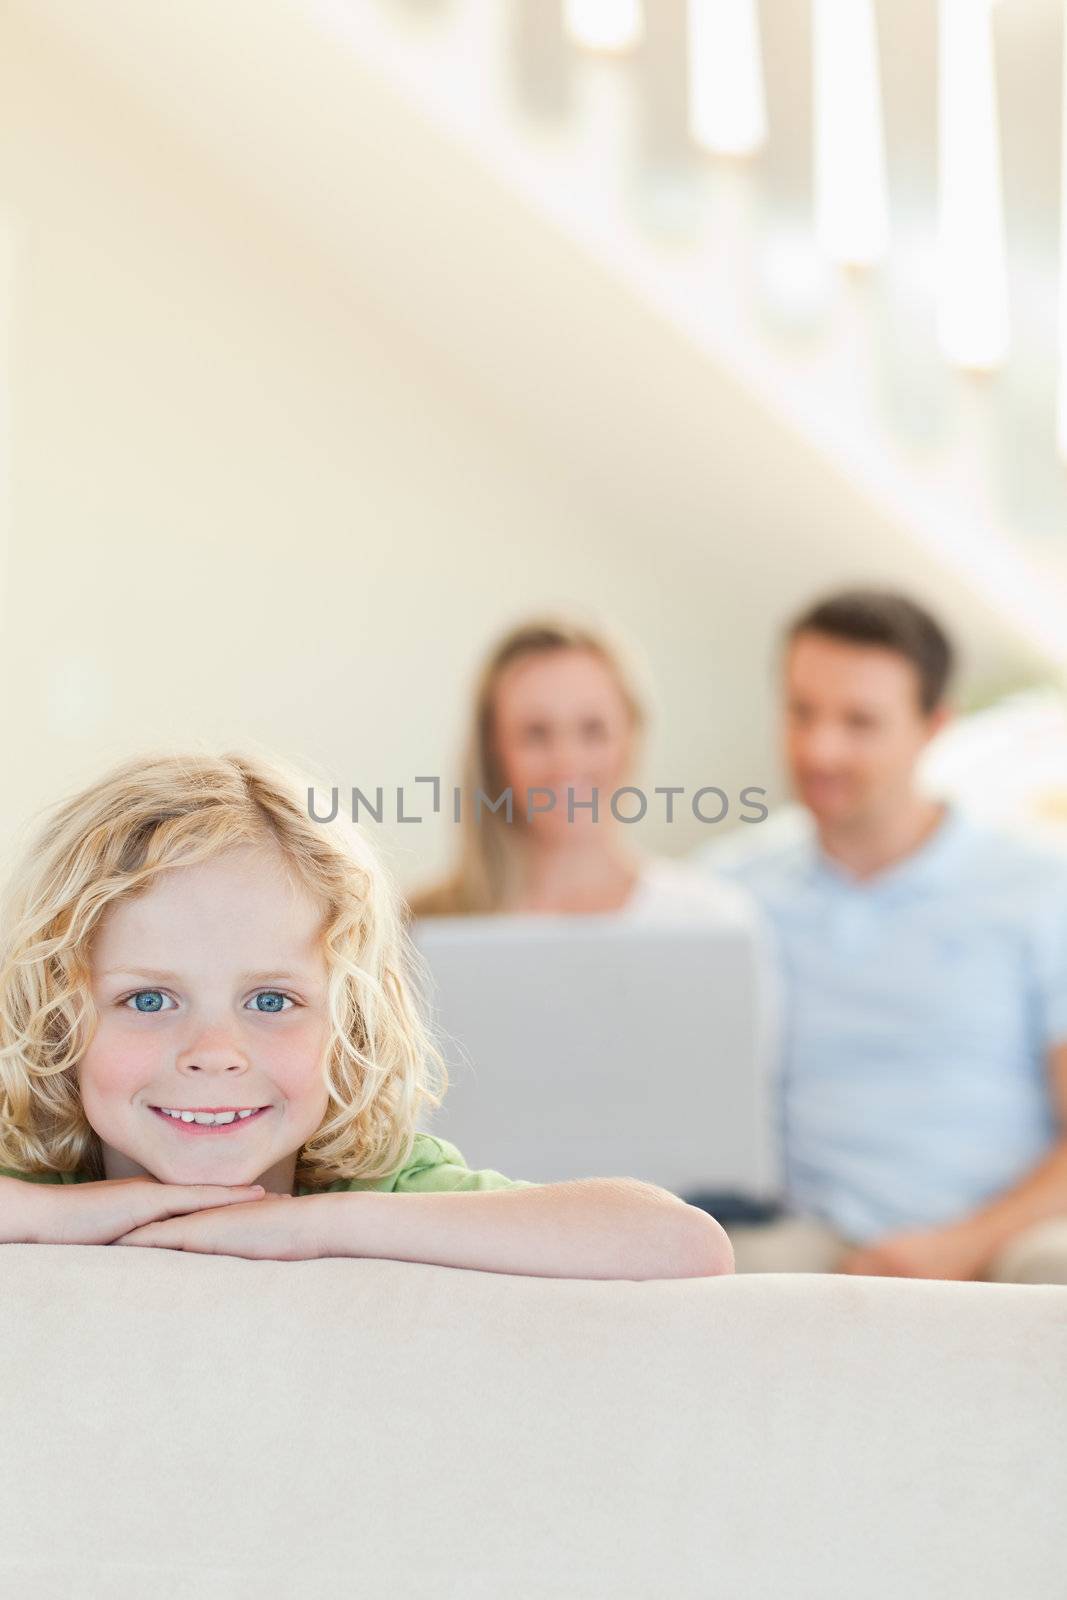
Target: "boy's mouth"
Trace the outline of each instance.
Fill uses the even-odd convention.
[[[179,1108],[152,1106],[148,1107],[156,1116],[184,1134],[203,1135],[221,1135],[245,1126],[256,1120],[271,1109],[269,1105],[253,1107]]]

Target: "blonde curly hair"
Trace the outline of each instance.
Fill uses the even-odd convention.
[[[440,1105],[448,1083],[447,1069],[424,1020],[420,993],[425,969],[407,936],[391,881],[360,830],[312,819],[330,811],[298,770],[266,755],[162,752],[125,761],[51,811],[9,881],[0,916],[0,1165],[30,1174],[84,1172],[104,1178],[101,1141],[88,1122],[79,1095],[77,1068],[95,1030],[97,1015],[90,988],[90,946],[104,912],[117,901],[145,892],[160,872],[209,859],[241,844],[274,846],[290,879],[315,895],[324,906],[322,946],[328,969],[327,1004],[330,1032],[322,1064],[330,1096],[324,1122],[298,1152],[295,1181],[315,1189],[337,1180],[384,1178],[410,1159],[422,1104]]]

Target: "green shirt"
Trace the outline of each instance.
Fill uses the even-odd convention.
[[[512,1180],[492,1169],[470,1170],[458,1149],[446,1140],[424,1133],[416,1133],[411,1157],[404,1166],[380,1179],[338,1179],[319,1190],[298,1184],[295,1192],[299,1195],[331,1191],[366,1190],[407,1193],[452,1191],[457,1192],[492,1190],[537,1186],[528,1180]],[[30,1174],[7,1168],[0,1168],[0,1175],[44,1183],[77,1183],[94,1181],[87,1172]]]

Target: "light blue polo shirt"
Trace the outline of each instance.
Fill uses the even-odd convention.
[[[863,882],[823,853],[813,832],[746,860],[713,862],[714,869],[747,885],[770,916],[785,993],[779,1101],[787,1202],[795,1210],[821,1217],[857,1243],[897,1230],[937,1226],[961,1217],[1023,1177],[1047,1153],[1058,1132],[1047,1066],[1049,1046],[1067,1040],[1067,860],[969,819],[951,806],[931,838],[907,859]]]

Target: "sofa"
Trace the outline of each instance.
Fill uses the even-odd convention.
[[[1067,1593],[1067,1288],[782,1274],[687,1280],[605,1281],[524,1277],[381,1260],[252,1261],[143,1248],[7,1244],[0,1246],[0,1595],[47,1600],[259,1600],[419,1594],[470,1600],[1006,1600],[1062,1600]]]

